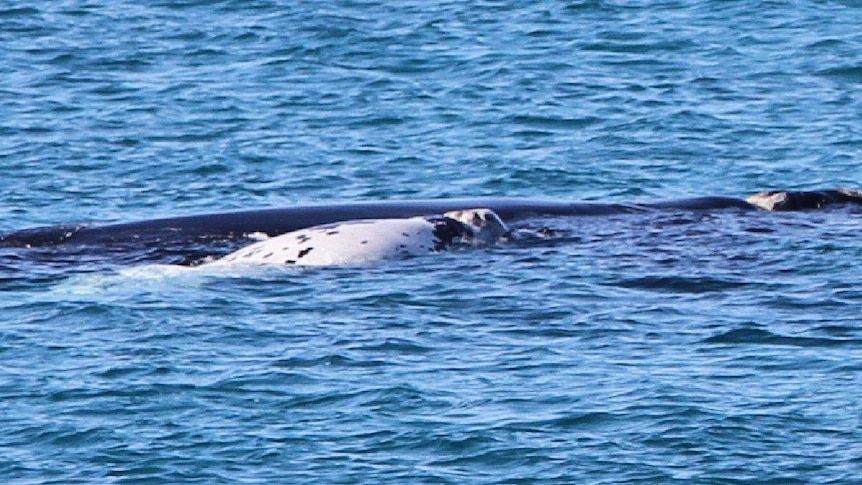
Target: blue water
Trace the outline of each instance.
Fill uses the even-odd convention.
[[[802,213],[684,212],[539,221],[561,230],[559,239],[389,262],[370,267],[216,275],[95,264],[86,257],[47,265],[23,249],[0,249],[0,477],[6,483],[315,483],[852,484],[862,477],[862,278],[859,210],[840,208]],[[0,232],[51,224],[132,221],[156,217],[334,201],[480,196],[519,196],[569,200],[629,201],[701,195],[741,196],[769,188],[858,187],[862,176],[862,3],[855,1],[502,1],[450,2],[164,0],[151,2],[9,1],[0,7]]]

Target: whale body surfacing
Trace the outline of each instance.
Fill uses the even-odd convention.
[[[268,264],[310,266],[326,266],[357,265],[388,259],[416,256],[440,251],[456,245],[475,246],[489,245],[508,233],[508,228],[491,209],[472,209],[445,213],[441,216],[415,217],[400,219],[380,219],[358,220],[312,227],[280,235],[250,245],[209,264],[214,265],[237,264]]]

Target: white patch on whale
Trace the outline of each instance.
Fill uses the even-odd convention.
[[[280,235],[250,245],[204,266],[232,264],[269,264],[311,266],[356,265],[387,259],[420,255],[436,252],[458,244],[479,246],[493,243],[509,231],[494,211],[487,209],[473,209],[449,212],[442,216],[391,219],[358,220],[312,227]]]

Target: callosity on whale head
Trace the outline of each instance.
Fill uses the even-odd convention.
[[[444,214],[445,217],[455,220],[467,226],[469,242],[475,245],[483,245],[492,244],[497,241],[502,237],[509,233],[509,230],[496,213],[490,209],[482,208],[466,210],[451,211]]]
[[[845,204],[862,205],[862,191],[853,189],[840,188],[839,189],[812,191],[767,191],[754,194],[747,198],[746,201],[756,207],[770,211],[793,211],[817,209],[830,205]]]

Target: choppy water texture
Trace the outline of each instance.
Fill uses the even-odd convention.
[[[0,475],[6,483],[800,483],[857,483],[862,469],[862,364],[860,212],[853,208],[787,214],[683,211],[541,221],[564,231],[551,241],[441,254],[361,268],[210,275],[148,267],[102,267],[83,257],[55,265],[5,252],[0,287]],[[493,195],[617,201],[713,194],[740,196],[768,188],[859,187],[862,140],[862,3],[845,1],[328,2],[166,0],[150,2],[12,2],[0,4],[0,232],[46,224],[129,221],[154,217],[314,202]]]

